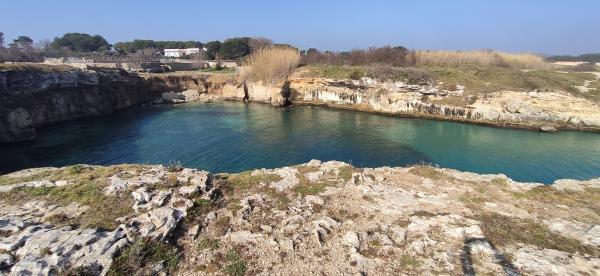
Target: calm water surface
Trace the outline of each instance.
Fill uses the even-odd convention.
[[[559,178],[587,179],[600,176],[600,134],[573,132],[550,134],[519,130],[499,129],[454,123],[415,119],[406,119],[370,114],[302,106],[279,108],[259,104],[218,103],[169,106],[164,105],[136,107],[103,117],[62,123],[41,129],[37,141],[0,146],[0,170],[4,172],[25,168],[44,166],[61,166],[78,163],[98,164],[138,163],[163,164],[176,159],[185,166],[199,168],[215,172],[234,172],[263,167],[271,168],[306,162],[312,159],[345,161],[359,167],[396,166],[412,164],[423,161],[450,168],[481,173],[503,173],[516,180],[550,183]]]

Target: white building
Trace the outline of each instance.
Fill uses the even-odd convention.
[[[167,57],[173,57],[178,58],[184,55],[189,55],[193,54],[200,53],[200,48],[187,48],[185,49],[164,49],[164,55]]]

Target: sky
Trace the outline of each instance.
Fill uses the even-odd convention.
[[[53,38],[68,32],[79,32],[102,35],[111,43],[136,39],[173,40],[195,40],[203,42],[240,36],[267,37],[278,43],[288,43],[303,49],[313,47],[322,50],[342,51],[373,46],[402,46],[412,49],[453,50],[492,49],[511,52],[531,52],[541,54],[575,54],[600,52],[600,0],[453,0],[406,1],[394,0],[326,0],[286,1],[282,0],[228,1],[125,0],[84,1],[79,0],[0,0],[0,32],[4,32],[8,42],[20,35],[28,35],[36,41]]]

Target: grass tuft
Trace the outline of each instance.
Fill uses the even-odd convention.
[[[293,188],[294,192],[295,192],[303,196],[310,195],[317,195],[325,191],[327,187],[331,186],[335,186],[335,182],[325,181],[311,182],[302,174],[296,174],[299,179],[299,183]]]
[[[244,190],[255,187],[262,182],[267,183],[283,180],[281,176],[274,174],[260,174],[252,175],[251,171],[246,172],[238,173],[240,174],[229,175],[226,180],[228,184],[232,187],[236,189]]]
[[[229,250],[226,255],[225,258],[228,263],[228,265],[223,269],[225,273],[226,273],[233,276],[241,276],[245,274],[247,269],[247,267],[246,263],[235,250]]]
[[[199,251],[210,250],[215,250],[219,248],[219,240],[215,239],[203,239],[198,242],[198,249]]]
[[[442,179],[445,175],[441,172],[439,171],[435,168],[429,165],[416,165],[408,171],[411,173],[425,178],[436,180]]]
[[[345,181],[352,179],[352,174],[354,171],[355,170],[354,167],[350,166],[343,166],[338,169],[339,171],[338,176],[342,178]]]

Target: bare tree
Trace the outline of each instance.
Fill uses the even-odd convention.
[[[34,46],[34,48],[35,48],[42,51],[47,51],[50,47],[51,41],[49,39],[45,39],[37,42]]]
[[[4,38],[5,40],[4,36],[4,33],[2,32],[0,32],[0,48],[4,48]]]

